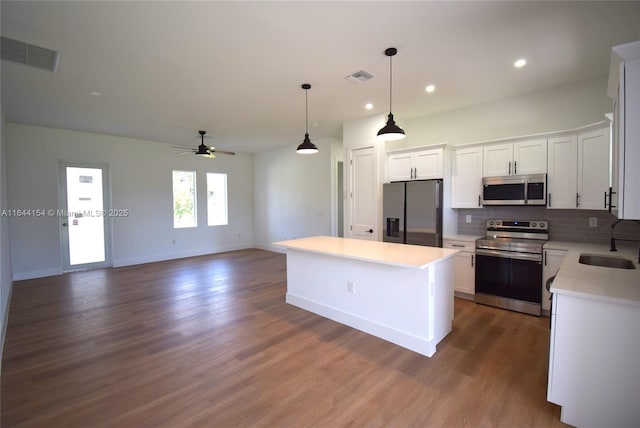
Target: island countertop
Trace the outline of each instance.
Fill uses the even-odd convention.
[[[459,251],[456,250],[423,246],[364,240],[326,236],[317,236],[291,240],[275,242],[274,245],[286,248],[342,257],[357,260],[372,262],[394,266],[423,269],[444,259],[451,257]]]

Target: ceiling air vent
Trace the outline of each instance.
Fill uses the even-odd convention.
[[[11,61],[34,67],[47,70],[55,73],[58,65],[59,57],[59,52],[20,41],[15,40],[4,37],[1,37],[1,47],[0,45],[1,58]]]
[[[367,81],[375,76],[373,74],[369,72],[364,70],[360,70],[360,71],[355,72],[348,76],[346,76],[346,79],[354,83],[361,83]]]

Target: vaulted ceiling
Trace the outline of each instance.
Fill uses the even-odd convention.
[[[2,60],[2,102],[7,121],[110,134],[181,145],[198,143],[197,130],[204,129],[213,137],[212,144],[221,149],[256,152],[283,145],[297,145],[303,138],[305,123],[305,99],[300,84],[310,82],[309,115],[311,140],[340,136],[343,122],[389,110],[389,62],[382,52],[391,45],[399,50],[393,61],[393,111],[398,121],[573,82],[607,75],[611,46],[640,40],[640,2],[325,2],[185,2],[119,2],[1,1],[1,35],[60,51],[60,61],[56,74]],[[344,77],[362,69],[376,76],[365,83],[353,83]],[[515,69],[514,60],[522,57],[528,60],[526,67]],[[429,83],[437,87],[431,95],[424,90]],[[374,108],[365,111],[364,104],[372,103]]]

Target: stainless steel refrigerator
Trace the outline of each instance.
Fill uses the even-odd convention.
[[[383,241],[389,242],[420,245],[438,247],[442,247],[442,180],[427,180],[423,181],[417,181],[384,183],[383,188]]]

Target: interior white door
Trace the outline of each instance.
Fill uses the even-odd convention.
[[[108,187],[108,171],[106,165],[96,165],[61,163],[61,177],[60,190],[62,211],[65,215],[61,216],[61,229],[63,249],[63,269],[67,271],[106,266],[110,265],[109,248],[109,224],[110,212],[107,195]]]
[[[351,201],[351,237],[359,239],[376,240],[378,232],[375,230],[376,220],[378,217],[376,202],[376,192],[377,186],[375,162],[374,147],[366,147],[368,148],[355,149],[351,151],[351,172],[352,176]]]

